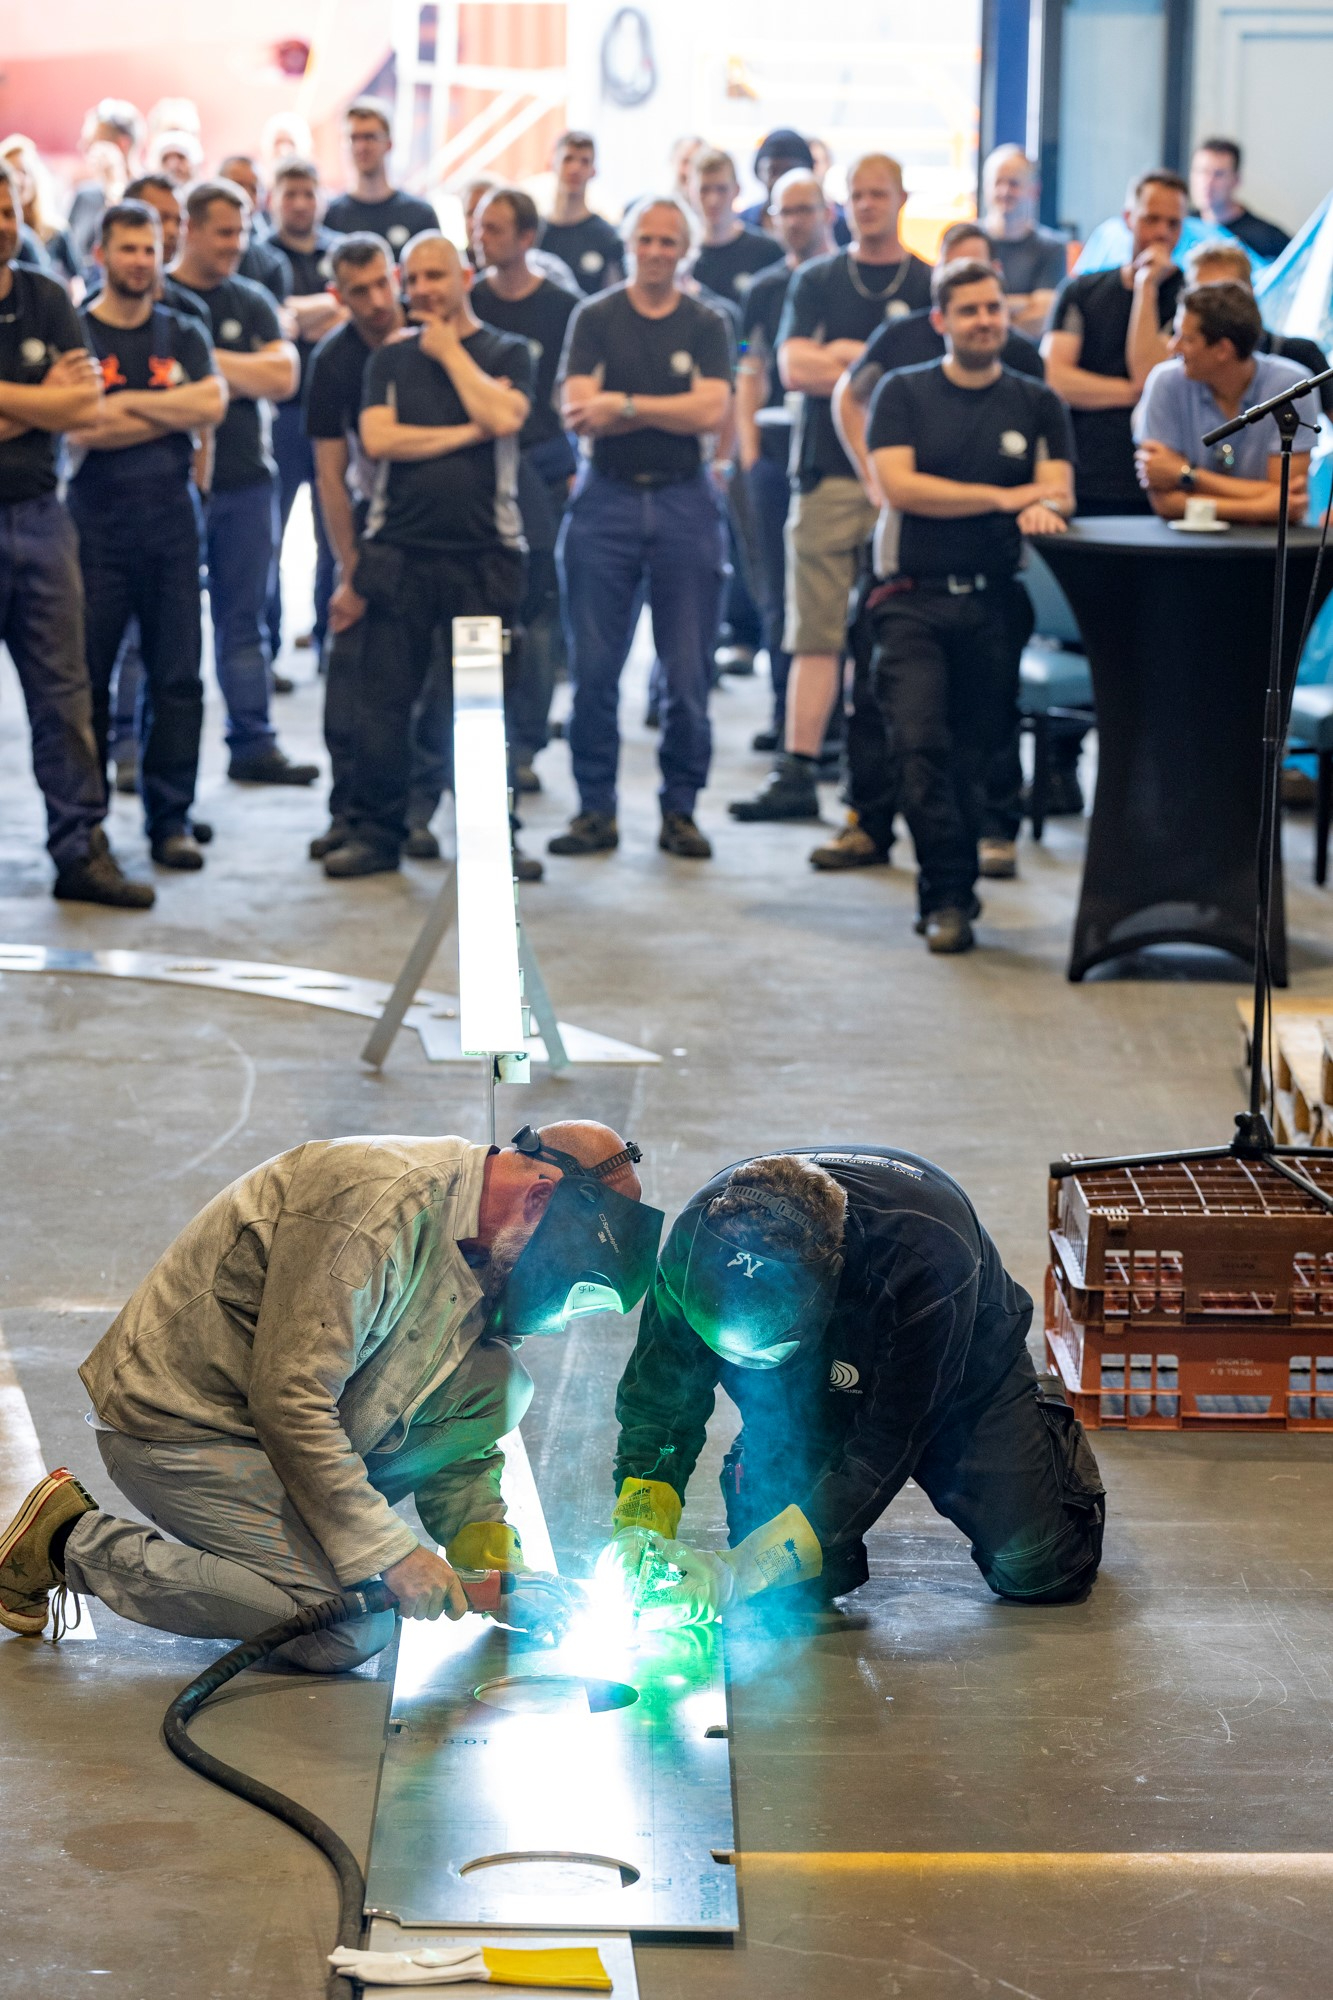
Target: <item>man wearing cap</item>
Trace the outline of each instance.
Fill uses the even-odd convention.
[[[910,1477],[971,1542],[973,1560],[995,1595],[1023,1604],[1069,1602],[1085,1594],[1100,1564],[1105,1497],[1092,1452],[1071,1408],[1039,1385],[1026,1346],[1033,1301],[1009,1275],[962,1188],[926,1159],[871,1145],[760,1156],[721,1171],[697,1192],[668,1234],[618,1395],[615,1532],[603,1566],[637,1580],[649,1551],[681,1573],[647,1607],[661,1623],[701,1622],[763,1591],[783,1589],[782,1607],[819,1611],[869,1579],[865,1535]],[[720,1552],[688,1548],[674,1537],[719,1387],[736,1403],[743,1421],[722,1468],[730,1547]]]
[[[765,198],[740,212],[742,221],[754,227],[776,233],[776,220],[773,203],[773,190],[784,175],[797,169],[813,174],[816,169],[814,154],[808,141],[791,128],[779,128],[768,133],[759,146],[753,161],[753,173],[766,191]],[[836,204],[830,203],[833,242],[842,247],[851,241],[851,234],[841,210]]]
[[[456,1568],[525,1570],[519,1536],[506,1520],[498,1440],[522,1419],[532,1383],[512,1350],[526,1334],[556,1334],[577,1313],[634,1307],[650,1280],[663,1216],[639,1201],[638,1150],[602,1124],[578,1122],[524,1130],[503,1150],[451,1138],[362,1137],[310,1143],[268,1161],[220,1192],[162,1255],[81,1369],[106,1472],[141,1518],[116,1518],[63,1469],[40,1481],[0,1540],[0,1625],[34,1636],[44,1629],[55,1593],[58,1632],[65,1591],[93,1596],[130,1620],[196,1638],[246,1639],[333,1593],[381,1575],[407,1617],[461,1616],[466,1607]],[[394,1618],[385,1612],[292,1642],[281,1657],[316,1672],[353,1667],[388,1644]],[[520,1625],[545,1592],[519,1582],[504,1615]],[[393,1507],[410,1494],[428,1536],[424,1542]]]

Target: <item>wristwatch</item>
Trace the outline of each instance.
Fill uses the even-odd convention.
[[[627,419],[634,419],[638,414],[635,400],[632,394],[625,394],[622,401],[621,415]]]
[[[1187,463],[1181,470],[1178,476],[1178,487],[1187,493],[1191,493],[1195,491],[1197,484],[1197,477],[1195,468]]]

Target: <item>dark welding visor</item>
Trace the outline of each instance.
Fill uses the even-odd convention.
[[[691,1244],[680,1301],[687,1322],[710,1349],[735,1366],[759,1369],[775,1368],[788,1359],[804,1341],[818,1337],[828,1322],[836,1297],[839,1267],[802,1261],[798,1253],[774,1254],[756,1233],[752,1237],[753,1248],[745,1240],[717,1233],[701,1210]],[[766,1197],[763,1207],[777,1205]]]
[[[653,1276],[665,1216],[662,1211],[606,1188],[604,1177],[641,1156],[634,1146],[589,1168],[573,1156],[542,1145],[538,1135],[526,1127],[513,1141],[519,1151],[559,1166],[562,1173],[539,1224],[519,1256],[493,1311],[489,1332],[521,1338],[558,1333],[571,1318],[604,1310],[627,1314],[642,1299]]]

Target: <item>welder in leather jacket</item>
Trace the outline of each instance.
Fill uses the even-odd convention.
[[[674,1566],[654,1601],[664,1623],[699,1621],[772,1586],[796,1587],[784,1604],[827,1602],[868,1580],[865,1534],[910,1477],[971,1542],[973,1560],[996,1595],[1025,1603],[1064,1603],[1085,1593],[1100,1563],[1105,1499],[1094,1456],[1070,1407],[1040,1389],[1026,1346],[1033,1301],[1009,1275],[962,1188],[934,1164],[904,1151],[851,1145],[762,1157],[722,1170],[693,1197],[668,1234],[617,1397],[616,1536],[607,1554],[632,1578],[649,1543]],[[721,1475],[731,1541],[728,1551],[693,1551],[673,1539],[720,1385],[743,1416]]]

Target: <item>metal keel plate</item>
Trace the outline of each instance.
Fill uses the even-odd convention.
[[[408,1925],[496,1925],[527,1930],[728,1933],[739,1928],[734,1868],[712,1857],[734,1847],[722,1638],[719,1628],[648,1636],[633,1650],[590,1609],[556,1650],[534,1645],[475,1616],[436,1634],[431,1657],[412,1644],[401,1656],[368,1870],[368,1907]]]

